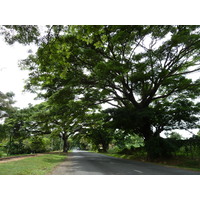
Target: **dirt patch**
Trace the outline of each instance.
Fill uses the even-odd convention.
[[[43,154],[35,154],[33,155],[20,156],[10,157],[0,158],[0,163],[5,163],[9,162],[16,161],[31,157],[45,155]]]

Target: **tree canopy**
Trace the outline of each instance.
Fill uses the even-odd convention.
[[[133,130],[147,141],[154,137],[158,137],[163,130],[197,128],[199,125],[199,120],[200,104],[195,101],[200,95],[200,79],[193,80],[187,76],[193,73],[199,73],[200,67],[200,26],[172,25],[134,25],[130,26],[106,25],[95,26],[91,25],[89,26],[47,26],[46,37],[41,37],[38,32],[39,28],[34,26],[12,27],[5,27],[8,29],[14,29],[18,34],[13,39],[24,44],[35,41],[39,46],[36,55],[31,55],[21,63],[21,67],[30,71],[27,83],[25,88],[33,92],[40,91],[39,96],[48,100],[53,99],[55,103],[60,101],[73,102],[80,101],[89,108],[106,103],[111,105],[115,108],[110,111],[109,115],[116,127]],[[24,35],[26,29],[35,31],[26,32]]]
[[[24,66],[31,71],[29,80],[26,87],[33,90],[38,89],[42,90],[41,96],[48,98],[56,94],[63,93],[67,99],[71,95],[76,98],[95,104],[109,103],[118,107],[131,109],[144,115],[141,119],[146,127],[141,127],[144,137],[149,137],[151,126],[148,114],[148,109],[157,110],[161,109],[164,113],[172,107],[171,111],[178,108],[193,105],[193,115],[197,112],[199,106],[192,101],[199,96],[200,90],[200,79],[194,81],[186,76],[199,70],[199,51],[200,39],[198,26],[70,26],[58,37],[54,37],[49,40],[47,44],[43,43],[38,50],[37,55],[28,59],[24,62]],[[177,116],[181,122],[181,116]]]

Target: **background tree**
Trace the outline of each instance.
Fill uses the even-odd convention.
[[[109,145],[111,142],[113,138],[113,130],[109,128],[108,123],[107,121],[106,123],[106,117],[105,113],[101,112],[97,113],[93,112],[95,113],[88,113],[86,116],[84,120],[85,122],[85,126],[83,131],[82,132],[83,138],[84,136],[91,145],[93,150],[97,150],[100,152],[107,152],[108,148],[109,150]]]
[[[12,113],[10,113],[9,117],[6,118],[4,124],[2,125],[4,128],[3,136],[7,141],[7,153],[10,154],[28,153],[33,152],[33,147],[32,149],[31,144],[36,136],[41,135],[39,136],[43,136],[47,134],[50,134],[50,132],[46,118],[44,118],[45,113],[44,111],[44,107],[42,104],[38,104],[40,105],[32,106],[31,105],[27,108],[21,109],[16,108],[12,110]],[[43,116],[42,116],[38,114],[42,112],[43,112]],[[34,152],[36,152],[35,149]]]
[[[13,109],[12,104],[14,103],[13,96],[14,98],[14,93],[10,92],[9,92],[5,94],[1,92],[0,93],[0,120],[4,119],[4,118],[9,116],[9,115],[12,111]]]
[[[65,97],[56,102],[52,102],[55,101],[51,98],[49,101],[49,108],[48,113],[49,111],[48,118],[49,124],[51,128],[51,131],[54,136],[56,135],[60,137],[63,141],[63,152],[67,152],[69,149],[68,139],[81,130],[84,125],[84,119],[83,121],[86,111],[87,113],[88,108],[83,105],[81,101],[74,101],[72,100],[66,101]]]

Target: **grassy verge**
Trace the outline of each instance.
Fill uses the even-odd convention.
[[[55,153],[53,154],[47,154],[39,156],[27,158],[25,158],[22,160],[17,161],[13,161],[6,163],[1,163],[0,166],[0,175],[45,175],[50,173],[53,169],[53,168],[66,159],[66,154],[59,153]]]
[[[145,160],[141,158],[142,159],[137,158],[133,155],[122,154],[112,153],[103,153],[103,154],[114,157],[125,159],[134,160],[145,161]]]
[[[196,171],[200,171],[200,160],[198,159],[191,159],[181,156],[183,157],[180,156],[173,158],[172,159],[156,161],[152,162],[153,163],[164,165],[166,165],[180,168],[192,170]],[[133,160],[143,161],[147,162],[148,161],[144,159],[144,157],[139,158],[134,155],[121,154],[113,153],[103,153],[106,155],[114,157],[126,159]]]
[[[192,160],[192,158],[188,158],[183,156],[179,156],[175,157],[175,158],[164,161],[157,162],[160,164],[163,164],[176,167],[181,168],[197,171],[200,171],[200,161],[199,157],[198,159],[193,158]]]

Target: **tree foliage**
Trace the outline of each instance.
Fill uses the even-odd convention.
[[[85,121],[84,125],[82,129],[81,135],[92,145],[93,150],[97,150],[100,152],[107,152],[108,148],[109,150],[109,146],[114,136],[113,131],[114,130],[109,127],[106,115],[103,112],[99,113],[101,112],[96,113],[95,112],[91,113],[87,113],[84,120]]]
[[[26,86],[28,90],[34,91],[38,90],[41,91],[39,96],[48,99],[54,98],[56,103],[62,100],[82,101],[88,107],[108,103],[117,108],[114,111],[113,120],[123,119],[113,122],[124,129],[132,129],[136,133],[142,136],[146,141],[150,141],[152,137],[159,137],[159,134],[164,130],[179,128],[185,129],[198,127],[199,120],[198,116],[199,112],[199,103],[194,103],[194,100],[200,96],[200,79],[194,80],[188,78],[188,75],[199,72],[200,27],[196,26],[175,25],[171,26],[144,25],[134,26],[112,26],[103,25],[99,26],[57,26],[47,27],[48,31],[46,36],[47,40],[40,40],[39,48],[36,55],[32,55],[27,59],[22,62],[22,67],[30,71],[28,80]],[[12,27],[19,33],[24,32],[18,28]]]

